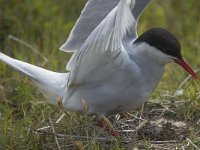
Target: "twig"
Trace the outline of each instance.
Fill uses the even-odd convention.
[[[187,144],[182,146],[182,149],[185,150],[185,147],[187,147],[191,144],[188,142]]]
[[[56,122],[57,125],[62,119],[63,119],[66,114],[67,113],[63,113],[60,117]],[[45,127],[38,128],[37,131],[44,130],[50,128],[52,126],[43,126]]]
[[[150,141],[151,144],[163,144],[172,143],[176,143],[178,142],[174,140],[171,140],[167,141]]]
[[[115,141],[115,138],[103,138],[99,137],[99,138],[94,137],[80,136],[67,135],[59,134],[54,133],[40,130],[35,130],[35,132],[40,133],[46,134],[53,135],[57,137],[64,138],[79,139],[87,139],[85,140],[92,139],[93,140],[94,139],[102,141]]]
[[[12,35],[9,35],[8,38],[9,39],[13,40],[21,44],[22,44],[30,49],[42,58],[44,62],[43,61],[42,66],[44,66],[48,61],[49,60],[36,49],[34,48],[29,44],[23,40],[16,37]]]
[[[198,125],[200,124],[200,118],[197,122],[197,126]]]
[[[166,113],[164,112],[168,112],[167,111],[174,114],[178,114],[176,112],[170,109],[168,108],[170,107],[165,107],[162,112],[159,116],[160,117],[161,117]]]
[[[139,119],[139,125],[141,122],[144,110],[144,107],[145,103],[142,104],[141,113]]]
[[[124,133],[129,133],[136,132],[136,130],[116,130],[117,132]]]
[[[143,121],[142,123],[141,121],[137,127],[135,127],[135,131],[138,131],[145,126],[148,122],[149,121]]]
[[[198,100],[200,97],[200,92],[196,94],[198,95],[197,98]]]
[[[140,117],[138,117],[128,112],[127,114],[132,117],[134,117],[134,118],[142,121],[146,121],[146,119],[142,119],[141,114]]]
[[[200,148],[197,147],[190,139],[186,138],[187,141],[191,144],[198,150],[200,150]]]
[[[39,131],[44,130],[50,128],[50,126],[46,126],[44,127],[39,128],[35,131]]]
[[[64,118],[65,114],[66,113],[62,113],[62,115],[60,117],[56,122],[57,125],[63,118]]]
[[[50,121],[53,133],[56,134],[55,131],[51,118],[49,116],[49,121]],[[61,150],[60,146],[58,142],[57,136],[55,136],[55,138],[56,144],[59,150]]]
[[[182,87],[192,76],[190,75],[188,75],[181,83],[176,90],[173,95],[174,97],[176,95],[177,91],[179,91]],[[193,71],[196,73],[200,71],[200,68],[198,68]]]

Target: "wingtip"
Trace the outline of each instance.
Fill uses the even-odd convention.
[[[67,51],[66,50],[65,46],[66,48],[66,43],[65,43],[59,47],[59,50],[63,51]]]
[[[59,50],[66,52],[72,52],[77,51],[69,47],[67,43],[64,43],[60,48],[59,46]]]
[[[63,44],[60,48],[59,46],[59,50],[64,51],[66,51],[63,46]]]

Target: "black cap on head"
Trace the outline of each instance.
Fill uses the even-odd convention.
[[[181,59],[182,57],[181,51],[181,46],[179,42],[175,36],[173,34],[166,30],[161,28],[152,28],[145,32],[139,37],[135,40],[134,44],[137,43],[145,42],[149,44],[149,45],[154,47],[166,54],[176,58]]]

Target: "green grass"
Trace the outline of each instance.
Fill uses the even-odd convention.
[[[58,125],[55,122],[62,114],[56,106],[51,106],[48,102],[31,82],[27,78],[0,62],[0,149],[53,149],[57,148],[55,137],[52,134],[52,127],[54,127],[57,133],[65,135],[65,137],[58,136],[57,139],[61,148],[70,149],[83,146],[87,149],[124,149],[136,147],[140,149],[167,148],[176,148],[181,149],[183,145],[187,149],[195,149],[194,145],[200,147],[200,98],[196,98],[200,95],[200,83],[189,79],[182,87],[184,94],[179,96],[172,96],[181,82],[186,78],[188,74],[175,64],[168,65],[163,79],[156,90],[150,98],[144,109],[143,114],[141,114],[141,110],[129,113],[139,117],[141,115],[143,119],[151,121],[150,126],[144,123],[144,126],[140,127],[141,134],[137,133],[121,134],[121,137],[114,139],[97,127],[93,117],[81,115],[74,113],[65,116]],[[65,72],[65,66],[71,55],[58,50],[59,46],[64,43],[79,14],[84,4],[84,0],[67,0],[39,1],[27,0],[19,1],[15,0],[7,2],[0,0],[0,50],[10,56],[52,70],[61,72]],[[200,68],[200,45],[199,41],[200,37],[200,18],[199,13],[200,5],[200,1],[192,0],[167,0],[169,1],[154,0],[142,16],[139,22],[139,34],[152,27],[161,27],[166,28],[177,36],[181,43],[183,55],[193,67],[195,69]],[[177,137],[183,135],[183,139],[174,138],[175,143],[165,143],[164,146],[152,142],[156,136],[149,135],[147,128],[154,128],[155,122],[163,118],[169,121],[182,122],[186,125],[180,127],[180,131],[171,123],[170,127],[174,129],[173,132],[177,133]],[[113,116],[110,118],[115,128],[121,130],[122,124],[128,120],[132,120],[127,129],[133,130],[143,122],[132,117],[121,114],[120,120],[116,121]],[[30,49],[22,44],[11,39],[8,35],[12,35],[28,43],[49,60],[43,66],[44,60]],[[51,126],[43,133],[34,131],[45,126]],[[165,139],[167,142],[170,138],[165,130],[163,131]],[[162,122],[163,130],[167,124]],[[164,107],[170,108],[164,111]],[[104,140],[98,139],[104,137]],[[52,120],[53,126],[50,124]],[[186,143],[190,143],[188,147]],[[192,145],[189,140],[194,144]]]

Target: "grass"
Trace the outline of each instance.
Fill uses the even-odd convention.
[[[120,137],[114,138],[97,127],[92,116],[81,115],[74,113],[66,114],[58,124],[56,122],[62,114],[56,106],[52,106],[48,102],[31,82],[27,78],[16,72],[2,63],[0,64],[0,149],[60,149],[80,149],[84,147],[86,149],[129,149],[133,148],[144,149],[195,149],[195,146],[200,148],[200,89],[200,84],[190,79],[181,87],[183,94],[176,96],[173,95],[177,88],[184,80],[188,74],[176,65],[172,64],[168,65],[163,79],[160,83],[156,90],[145,105],[143,111],[139,109],[131,112],[109,117],[116,130],[120,131]],[[0,50],[10,56],[54,71],[65,72],[65,66],[71,55],[57,50],[59,46],[65,41],[79,14],[85,2],[81,0],[74,0],[42,1],[24,0],[23,2],[14,0],[7,2],[0,0]],[[200,8],[200,1],[192,0],[188,1],[177,0],[175,1],[171,0],[165,1],[154,0],[153,2],[143,14],[139,23],[139,34],[151,27],[161,27],[166,28],[175,34],[181,42],[183,55],[193,67],[195,69],[199,68],[200,60],[200,46],[199,42],[200,34],[200,18],[198,12]],[[48,59],[48,63],[44,63],[43,58],[26,46],[8,37],[11,35],[26,42],[33,48],[40,52],[40,54]],[[39,127],[44,129],[38,131]]]

